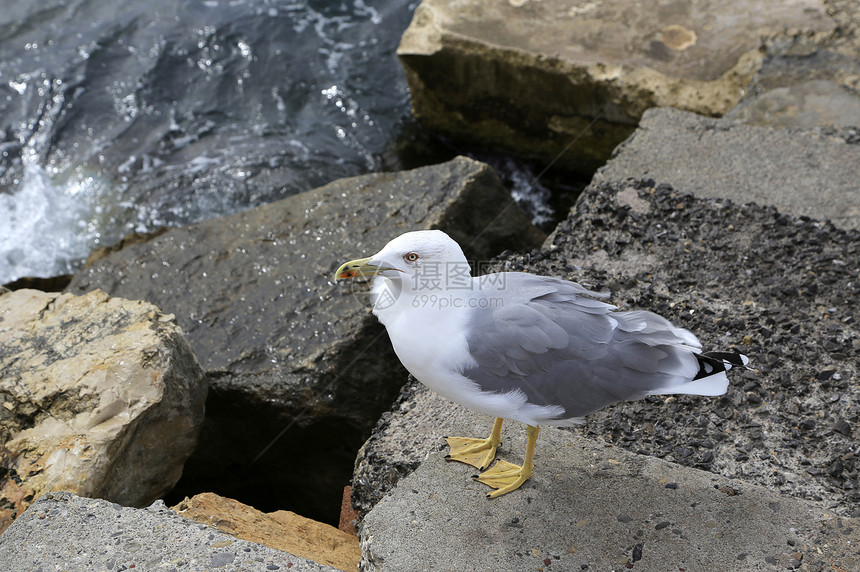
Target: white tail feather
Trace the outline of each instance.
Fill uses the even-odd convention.
[[[648,392],[647,395],[661,395],[682,394],[704,396],[719,396],[725,394],[728,388],[729,380],[724,370],[711,375],[667,388],[660,388]]]

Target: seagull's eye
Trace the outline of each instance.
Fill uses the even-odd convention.
[[[415,262],[419,259],[419,255],[415,252],[410,252],[404,256],[404,260],[411,263]]]

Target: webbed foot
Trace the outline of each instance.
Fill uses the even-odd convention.
[[[519,488],[532,474],[532,467],[530,464],[524,467],[503,460],[499,460],[493,467],[478,475],[473,476],[474,479],[496,489],[487,494],[487,498],[495,498]]]

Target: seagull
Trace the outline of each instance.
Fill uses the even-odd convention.
[[[371,257],[348,261],[337,269],[334,280],[369,281],[374,314],[385,327],[396,354],[409,373],[430,389],[470,409],[496,417],[489,438],[446,437],[450,452],[446,459],[466,463],[482,471],[473,478],[495,489],[486,496],[495,498],[519,488],[532,474],[536,442],[540,425],[569,426],[584,422],[582,417],[616,402],[637,400],[651,395],[684,394],[703,396],[722,396],[728,388],[727,369],[748,364],[746,356],[731,352],[701,352],[701,344],[692,333],[647,310],[622,311],[603,301],[609,294],[592,291],[573,281],[521,272],[495,273],[472,277],[468,261],[459,245],[440,229],[403,233]],[[499,459],[493,466],[505,418],[526,424],[527,446],[522,466]]]

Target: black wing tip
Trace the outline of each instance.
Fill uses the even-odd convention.
[[[720,372],[724,372],[729,370],[733,367],[747,368],[750,360],[747,356],[738,352],[728,352],[714,351],[712,352],[705,352],[697,355],[700,368],[694,379],[700,379]]]
[[[705,352],[701,354],[702,357],[709,358],[727,363],[732,366],[742,367],[746,367],[750,361],[747,356],[736,351],[728,352]]]

